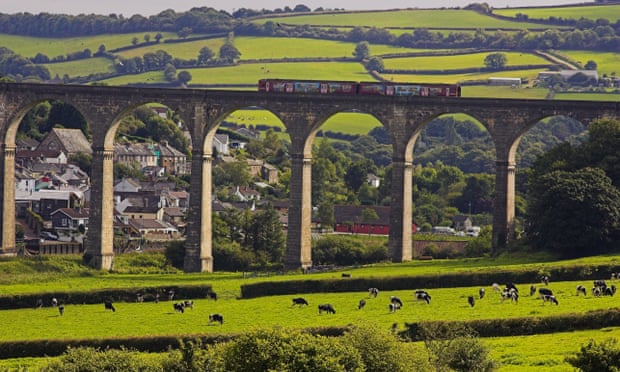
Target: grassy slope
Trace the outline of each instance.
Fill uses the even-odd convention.
[[[394,58],[384,59],[384,65],[386,69],[392,69],[411,70],[415,69],[422,70],[433,70],[473,68],[481,68],[485,67],[484,61],[487,55],[492,54],[489,52],[448,56],[413,57],[403,58]],[[549,64],[550,62],[540,57],[530,53],[510,52],[504,52],[507,58],[506,66],[528,65],[541,64]]]
[[[600,76],[604,74],[610,75],[613,73],[620,76],[620,53],[589,51],[572,51],[564,50],[560,52],[574,61],[579,62],[584,66],[588,61],[592,60],[597,63],[597,70]]]
[[[519,13],[524,14],[533,19],[547,19],[550,17],[560,17],[564,19],[575,19],[585,18],[593,20],[602,19],[606,19],[613,23],[620,18],[620,5],[591,5],[587,6],[547,7],[525,8],[510,8],[494,9],[492,13],[510,17],[514,17]]]
[[[143,42],[145,34],[150,34],[153,41],[156,33],[132,33],[130,34],[113,34],[66,38],[42,38],[23,36],[0,34],[0,45],[4,46],[25,57],[33,57],[38,53],[42,53],[51,58],[58,56],[65,56],[69,53],[90,49],[94,53],[98,51],[101,44],[105,45],[107,51],[123,47],[130,46],[133,38],[137,37],[139,42]],[[179,37],[174,33],[160,32],[165,37],[161,40],[169,39],[176,39]]]
[[[418,9],[416,10],[385,11],[367,12],[357,12],[340,14],[310,15],[279,17],[259,19],[254,22],[261,24],[268,21],[290,24],[296,24],[352,26],[385,27],[428,28],[446,28],[448,19],[450,28],[468,28],[472,29],[483,28],[515,29],[542,28],[554,28],[526,22],[515,22],[502,20],[482,15],[473,11],[449,9]]]

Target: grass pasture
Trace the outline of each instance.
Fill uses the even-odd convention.
[[[467,295],[477,295],[478,287],[430,289],[432,299],[430,304],[414,300],[412,294],[414,289],[403,291],[382,291],[376,299],[369,299],[366,292],[303,294],[310,306],[300,308],[291,304],[293,295],[275,296],[243,300],[228,298],[211,301],[204,299],[195,300],[195,310],[188,309],[184,314],[174,312],[171,301],[156,303],[115,303],[116,312],[106,311],[102,304],[92,305],[66,305],[64,316],[60,316],[56,308],[4,310],[0,325],[0,340],[5,341],[47,339],[81,339],[151,335],[170,335],[226,333],[237,333],[260,327],[280,327],[303,328],[372,323],[388,329],[395,322],[403,328],[405,322],[415,322],[429,320],[463,320],[531,317],[542,317],[603,309],[618,308],[619,302],[618,297],[577,297],[574,290],[577,284],[589,284],[584,282],[549,283],[561,305],[543,304],[539,298],[528,296],[529,283],[517,283],[521,293],[518,305],[509,301],[502,302],[498,293],[493,292],[490,285],[486,287],[487,295],[472,308],[467,303]],[[389,299],[392,295],[400,297],[405,304],[399,312],[390,313],[388,309]],[[225,321],[223,326],[208,325],[209,313],[223,313]],[[334,315],[318,314],[317,307],[319,303],[331,303],[337,311]],[[357,309],[358,300],[366,297],[367,305],[361,310]]]
[[[508,21],[486,16],[470,10],[444,9],[416,9],[414,10],[380,11],[366,12],[353,12],[341,13],[291,16],[264,18],[257,19],[253,22],[261,24],[270,21],[286,24],[324,26],[356,26],[363,25],[367,27],[389,28],[394,27],[409,27],[446,29],[446,20],[449,20],[450,27],[470,29],[526,29],[557,28],[553,26],[543,26],[533,23]]]
[[[554,97],[554,99],[559,100],[569,100],[590,101],[594,100],[597,101],[601,101],[620,102],[620,93],[561,93],[557,93]]]
[[[0,34],[0,45],[12,50],[16,53],[26,57],[33,57],[38,53],[44,54],[51,58],[58,56],[65,56],[72,53],[89,49],[94,53],[99,50],[100,45],[105,45],[107,51],[123,47],[131,46],[133,37],[137,37],[140,42],[144,42],[144,34],[149,34],[153,40],[156,33],[132,33],[128,34],[107,34],[94,36],[90,36],[66,38],[45,38]],[[163,36],[162,40],[171,39],[178,39],[177,33],[161,32]],[[166,48],[172,44],[166,44]]]
[[[589,51],[575,51],[563,50],[559,52],[574,61],[575,61],[584,65],[591,60],[596,62],[599,75],[605,74],[610,75],[613,73],[620,76],[620,53]],[[619,6],[619,12],[620,10],[620,4]]]
[[[552,17],[577,20],[583,17],[591,20],[606,19],[613,23],[620,18],[620,5],[596,5],[590,4],[585,6],[540,7],[528,8],[496,8],[492,10],[494,14],[510,17],[514,17],[518,14],[524,14],[533,19],[548,19]]]
[[[472,68],[485,68],[484,58],[491,53],[486,52],[484,53],[476,53],[448,56],[441,56],[394,58],[384,59],[384,65],[386,69],[407,70],[446,70]],[[549,64],[549,61],[530,53],[508,52],[503,52],[507,58],[507,66],[529,65],[540,64]]]
[[[398,82],[409,82],[432,83],[459,83],[467,81],[472,81],[486,80],[490,77],[503,77],[532,79],[538,76],[539,72],[546,71],[543,69],[532,69],[528,70],[505,71],[490,73],[476,73],[476,72],[460,74],[431,74],[427,75],[417,74],[413,75],[409,74],[381,74],[382,77],[388,80]]]
[[[66,62],[45,64],[44,66],[48,68],[52,77],[57,76],[61,78],[66,75],[74,77],[77,76],[87,76],[91,74],[114,72],[113,62],[109,59],[100,57]]]

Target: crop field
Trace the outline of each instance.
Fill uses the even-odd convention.
[[[584,65],[591,60],[596,62],[599,75],[605,74],[610,75],[613,73],[620,76],[620,53],[603,52],[593,51],[575,51],[563,50],[559,53],[566,55],[572,60],[580,63]]]
[[[91,74],[114,72],[113,62],[109,59],[100,57],[98,58],[92,58],[84,60],[80,60],[58,63],[43,64],[48,68],[52,77],[58,76],[61,78],[66,75],[69,76],[87,76]]]
[[[214,39],[209,39],[183,42],[162,44],[162,43],[135,48],[115,53],[124,58],[142,57],[144,54],[157,52],[159,50],[164,50],[169,54],[176,58],[189,59],[195,59],[198,57],[200,49],[204,47],[208,47],[217,55],[220,48],[225,42],[225,38],[212,38]],[[131,38],[129,41],[126,45],[131,45]]]
[[[426,75],[418,74],[414,75],[404,74],[381,74],[382,77],[388,80],[398,82],[410,82],[433,83],[457,83],[472,80],[486,80],[490,77],[503,77],[532,79],[538,76],[539,72],[544,71],[544,69],[531,69],[527,70],[504,71],[491,73],[476,73],[452,74],[438,74]]]
[[[61,55],[64,56],[68,54],[89,49],[94,53],[98,51],[100,45],[105,45],[106,50],[110,50],[131,45],[134,37],[138,38],[139,42],[144,42],[144,34],[149,34],[153,40],[156,33],[133,33],[129,34],[107,34],[94,36],[90,36],[66,38],[43,38],[0,34],[0,45],[10,49],[17,53],[26,57],[33,57],[38,53],[44,54],[51,58]],[[175,33],[161,32],[164,40],[168,38],[173,39],[179,39]],[[166,48],[170,45],[166,43]]]
[[[384,65],[386,69],[407,70],[445,70],[469,68],[481,68],[485,67],[484,61],[487,55],[492,53],[484,52],[486,53],[475,53],[450,56],[428,56],[400,58],[394,58],[384,59]],[[540,57],[530,53],[508,52],[504,52],[507,58],[507,66],[542,64],[549,64],[550,62]]]
[[[593,20],[602,19],[606,19],[613,23],[620,18],[620,5],[590,5],[586,6],[549,7],[523,8],[497,8],[492,10],[494,14],[510,17],[514,17],[519,13],[524,14],[533,19],[547,19],[553,17],[567,19],[576,19],[585,18]]]
[[[384,28],[393,27],[446,28],[448,19],[450,27],[457,28],[484,29],[488,28],[507,29],[529,29],[552,28],[557,27],[524,22],[517,22],[502,20],[482,15],[474,11],[449,9],[419,9],[415,10],[386,11],[366,12],[356,12],[337,14],[325,14],[293,16],[257,19],[253,22],[262,24],[268,21],[297,25],[304,24],[322,26],[356,26],[363,25],[369,27],[375,27]]]

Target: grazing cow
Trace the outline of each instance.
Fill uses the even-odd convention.
[[[550,279],[549,276],[545,275],[544,275],[541,278],[541,282],[545,284],[547,287],[549,284]]]
[[[51,299],[51,305],[54,307],[58,306],[58,301],[55,297]]]
[[[136,292],[136,302],[140,303],[144,302],[144,295],[142,293],[138,292],[137,294]]]
[[[389,304],[389,308],[388,306],[390,312],[394,312],[401,309],[401,304],[394,302]]]
[[[61,316],[63,316],[64,312],[64,307],[65,306],[62,305],[58,306],[59,314]]]
[[[555,296],[551,295],[542,295],[543,305],[547,302],[552,303],[558,305],[559,305],[559,303]]]
[[[377,298],[379,292],[378,288],[369,288],[368,292],[369,297]]]
[[[610,280],[613,281],[615,281],[618,277],[618,273],[614,272],[612,272],[610,276]]]
[[[535,285],[531,285],[530,288],[530,296],[533,296],[536,292],[536,287]]]
[[[223,316],[220,314],[210,314],[209,317],[209,323],[211,323],[216,322],[221,324],[219,325],[223,325]]]
[[[415,299],[420,301],[424,301],[428,304],[430,304],[431,297],[426,291],[422,290],[416,290],[414,294]]]
[[[207,293],[207,299],[212,300],[217,300],[217,296],[218,297],[216,292],[213,292],[211,291]]]
[[[468,296],[468,302],[471,307],[474,307],[475,303],[475,299],[474,296]]]
[[[193,300],[185,300],[183,303],[184,308],[189,308],[193,310],[194,306],[194,304]]]
[[[579,284],[576,288],[576,294],[578,297],[580,293],[586,296],[587,291],[585,287],[586,286],[580,285]]]
[[[484,288],[480,288],[479,291],[479,299],[483,299],[485,295],[485,290]]]
[[[335,314],[336,312],[332,305],[330,304],[319,304],[318,307],[319,314],[323,314],[321,313],[326,312],[329,314]]]
[[[43,299],[37,299],[35,306],[35,308],[42,308],[43,306]]]
[[[346,278],[350,278],[351,276],[351,274],[349,273],[343,273],[342,272],[341,277]]]
[[[499,293],[503,292],[502,291],[500,285],[497,283],[493,283],[492,286],[493,290]]]
[[[518,296],[519,298],[518,292],[513,289],[506,289],[502,292],[501,297],[501,301],[503,304],[504,300],[510,299],[512,303],[513,302],[518,303]]]
[[[514,283],[510,282],[508,282],[505,287],[505,290],[513,290],[517,293],[519,292],[517,287],[516,287]]]
[[[598,297],[602,295],[602,292],[601,287],[596,287],[596,286],[592,288],[592,294],[594,297]]]
[[[159,303],[160,298],[160,294],[158,292],[155,296],[155,300],[154,301],[155,303]]]
[[[307,301],[302,297],[292,298],[292,306],[297,305],[301,306],[300,307],[304,305],[308,306],[309,305]]]
[[[365,299],[361,299],[358,304],[358,310],[360,310],[365,307],[366,303]]]
[[[541,297],[544,296],[553,296],[553,291],[547,288],[539,288],[539,290],[538,291]]]
[[[174,311],[177,312],[184,313],[185,308],[184,303],[174,303],[173,306]]]
[[[594,280],[593,285],[596,287],[607,287],[605,280]]]
[[[104,303],[104,307],[106,311],[108,310],[112,310],[110,311],[115,312],[115,308],[110,300],[105,300]]]
[[[175,290],[173,289],[172,289],[168,291],[168,300],[171,301],[174,299],[175,294]]]
[[[612,285],[608,287],[605,287],[604,292],[603,290],[603,295],[608,296],[614,296],[616,289],[615,285]]]
[[[403,304],[399,297],[394,296],[391,296],[390,299],[390,303],[398,306],[398,308],[400,308],[404,305]]]

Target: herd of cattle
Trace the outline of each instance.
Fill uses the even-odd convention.
[[[550,280],[548,276],[541,276],[541,282],[545,286],[537,288],[534,284],[530,286],[529,291],[530,298],[538,293],[538,297],[542,300],[542,304],[548,303],[559,305],[559,301],[548,286]],[[497,282],[491,285],[493,291],[500,294],[501,302],[507,301],[518,303],[519,297],[519,291],[514,283],[508,281],[503,288]],[[608,285],[605,280],[594,280],[593,286],[590,290],[592,296],[596,297],[605,296],[614,296],[617,288],[614,284]],[[194,310],[194,300],[185,300],[178,302],[173,302],[173,312],[183,313],[188,309]],[[360,311],[365,307],[368,299],[377,298],[379,294],[379,289],[374,287],[368,289],[368,296],[359,300],[357,307]],[[389,296],[388,310],[392,313],[400,310],[403,306],[403,302],[398,296]],[[426,290],[415,290],[412,299],[431,304],[431,296]],[[485,288],[479,288],[478,293],[478,298],[472,295],[467,297],[467,301],[470,307],[474,307],[477,299],[480,300],[484,298],[486,293]],[[323,303],[318,305],[318,313],[335,314],[336,310],[332,304]],[[157,303],[160,299],[159,293],[148,298],[140,293],[136,293],[136,302],[152,301]],[[209,315],[209,324],[216,323],[223,325],[224,320],[222,314],[215,313]],[[304,297],[294,297],[292,301],[292,306],[309,306],[309,302]],[[66,309],[63,304],[55,298],[51,298],[51,306],[57,307],[61,317]],[[584,285],[577,285],[575,296],[587,296],[588,290]],[[104,300],[104,307],[105,311],[117,312],[111,300]],[[166,297],[170,301],[175,301],[175,290],[169,290]],[[217,300],[217,293],[210,291],[206,297],[211,300]],[[612,282],[620,278],[620,273],[613,273],[609,276]],[[44,304],[42,299],[37,299],[36,308],[41,308]]]

